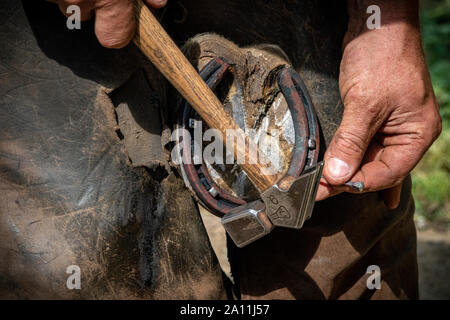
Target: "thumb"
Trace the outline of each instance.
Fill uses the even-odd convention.
[[[369,144],[379,126],[377,119],[377,112],[367,112],[364,107],[358,106],[357,107],[349,106],[345,108],[343,117],[341,123],[332,140],[324,156],[325,164],[323,174],[327,181],[332,185],[340,185],[346,182],[352,177],[359,167]]]

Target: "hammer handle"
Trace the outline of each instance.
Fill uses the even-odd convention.
[[[269,175],[270,162],[261,154],[255,158],[256,152],[246,152],[246,145],[249,150],[258,150],[257,146],[234,121],[230,115],[226,112],[221,103],[199,75],[195,69],[168,35],[154,16],[141,0],[135,0],[135,4],[137,23],[137,32],[133,41],[155,66],[182,95],[186,100],[209,126],[220,131],[226,143],[227,136],[226,129],[234,129],[238,141],[245,141],[245,144],[233,142],[235,159],[238,159],[238,154],[246,156],[244,164],[239,164],[257,189],[262,192],[276,183],[281,178],[279,174]]]

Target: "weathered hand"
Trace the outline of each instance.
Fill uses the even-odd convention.
[[[349,29],[344,40],[339,82],[341,95],[344,105],[343,119],[325,155],[324,179],[322,180],[316,199],[321,200],[343,191],[356,192],[348,188],[336,187],[347,181],[363,181],[367,192],[387,189],[382,192],[384,201],[389,208],[397,207],[400,199],[401,183],[419,161],[432,143],[441,132],[441,122],[438,108],[423,54],[417,15],[411,2],[399,12],[388,6],[396,6],[398,1],[384,6],[385,1],[379,1],[383,18],[381,29],[367,30],[364,21],[357,21],[357,13],[352,21],[351,11]],[[366,8],[359,8],[364,14]]]
[[[62,12],[67,15],[67,7],[71,5],[78,5],[81,10],[81,21],[88,20],[95,14],[95,33],[100,43],[104,46],[110,48],[121,48],[127,45],[132,39],[135,33],[136,23],[134,15],[134,11],[133,0],[50,0],[56,2],[59,6]],[[163,7],[168,0],[143,0],[149,5],[155,8]]]

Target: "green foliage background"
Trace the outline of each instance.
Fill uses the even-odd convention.
[[[442,134],[429,150],[423,159],[412,173],[413,183],[413,191],[416,203],[416,218],[420,224],[430,223],[450,229],[450,78],[450,0],[430,0],[421,2],[421,21],[423,44],[427,61],[429,68],[434,89],[440,105],[440,111],[443,122]]]

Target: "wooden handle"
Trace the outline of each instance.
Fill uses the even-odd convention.
[[[209,127],[219,130],[222,134],[226,143],[227,136],[226,129],[234,129],[239,141],[245,141],[245,145],[234,143],[234,151],[235,159],[239,159],[237,154],[246,155],[245,163],[240,165],[256,188],[261,192],[275,184],[280,178],[279,174],[272,175],[268,174],[271,163],[260,153],[259,160],[254,158],[255,152],[246,152],[246,145],[249,150],[258,150],[256,145],[235,122],[230,115],[226,112],[221,103],[199,75],[195,69],[168,35],[154,16],[141,0],[135,0],[137,23],[137,30],[134,42],[156,67],[193,107]]]

